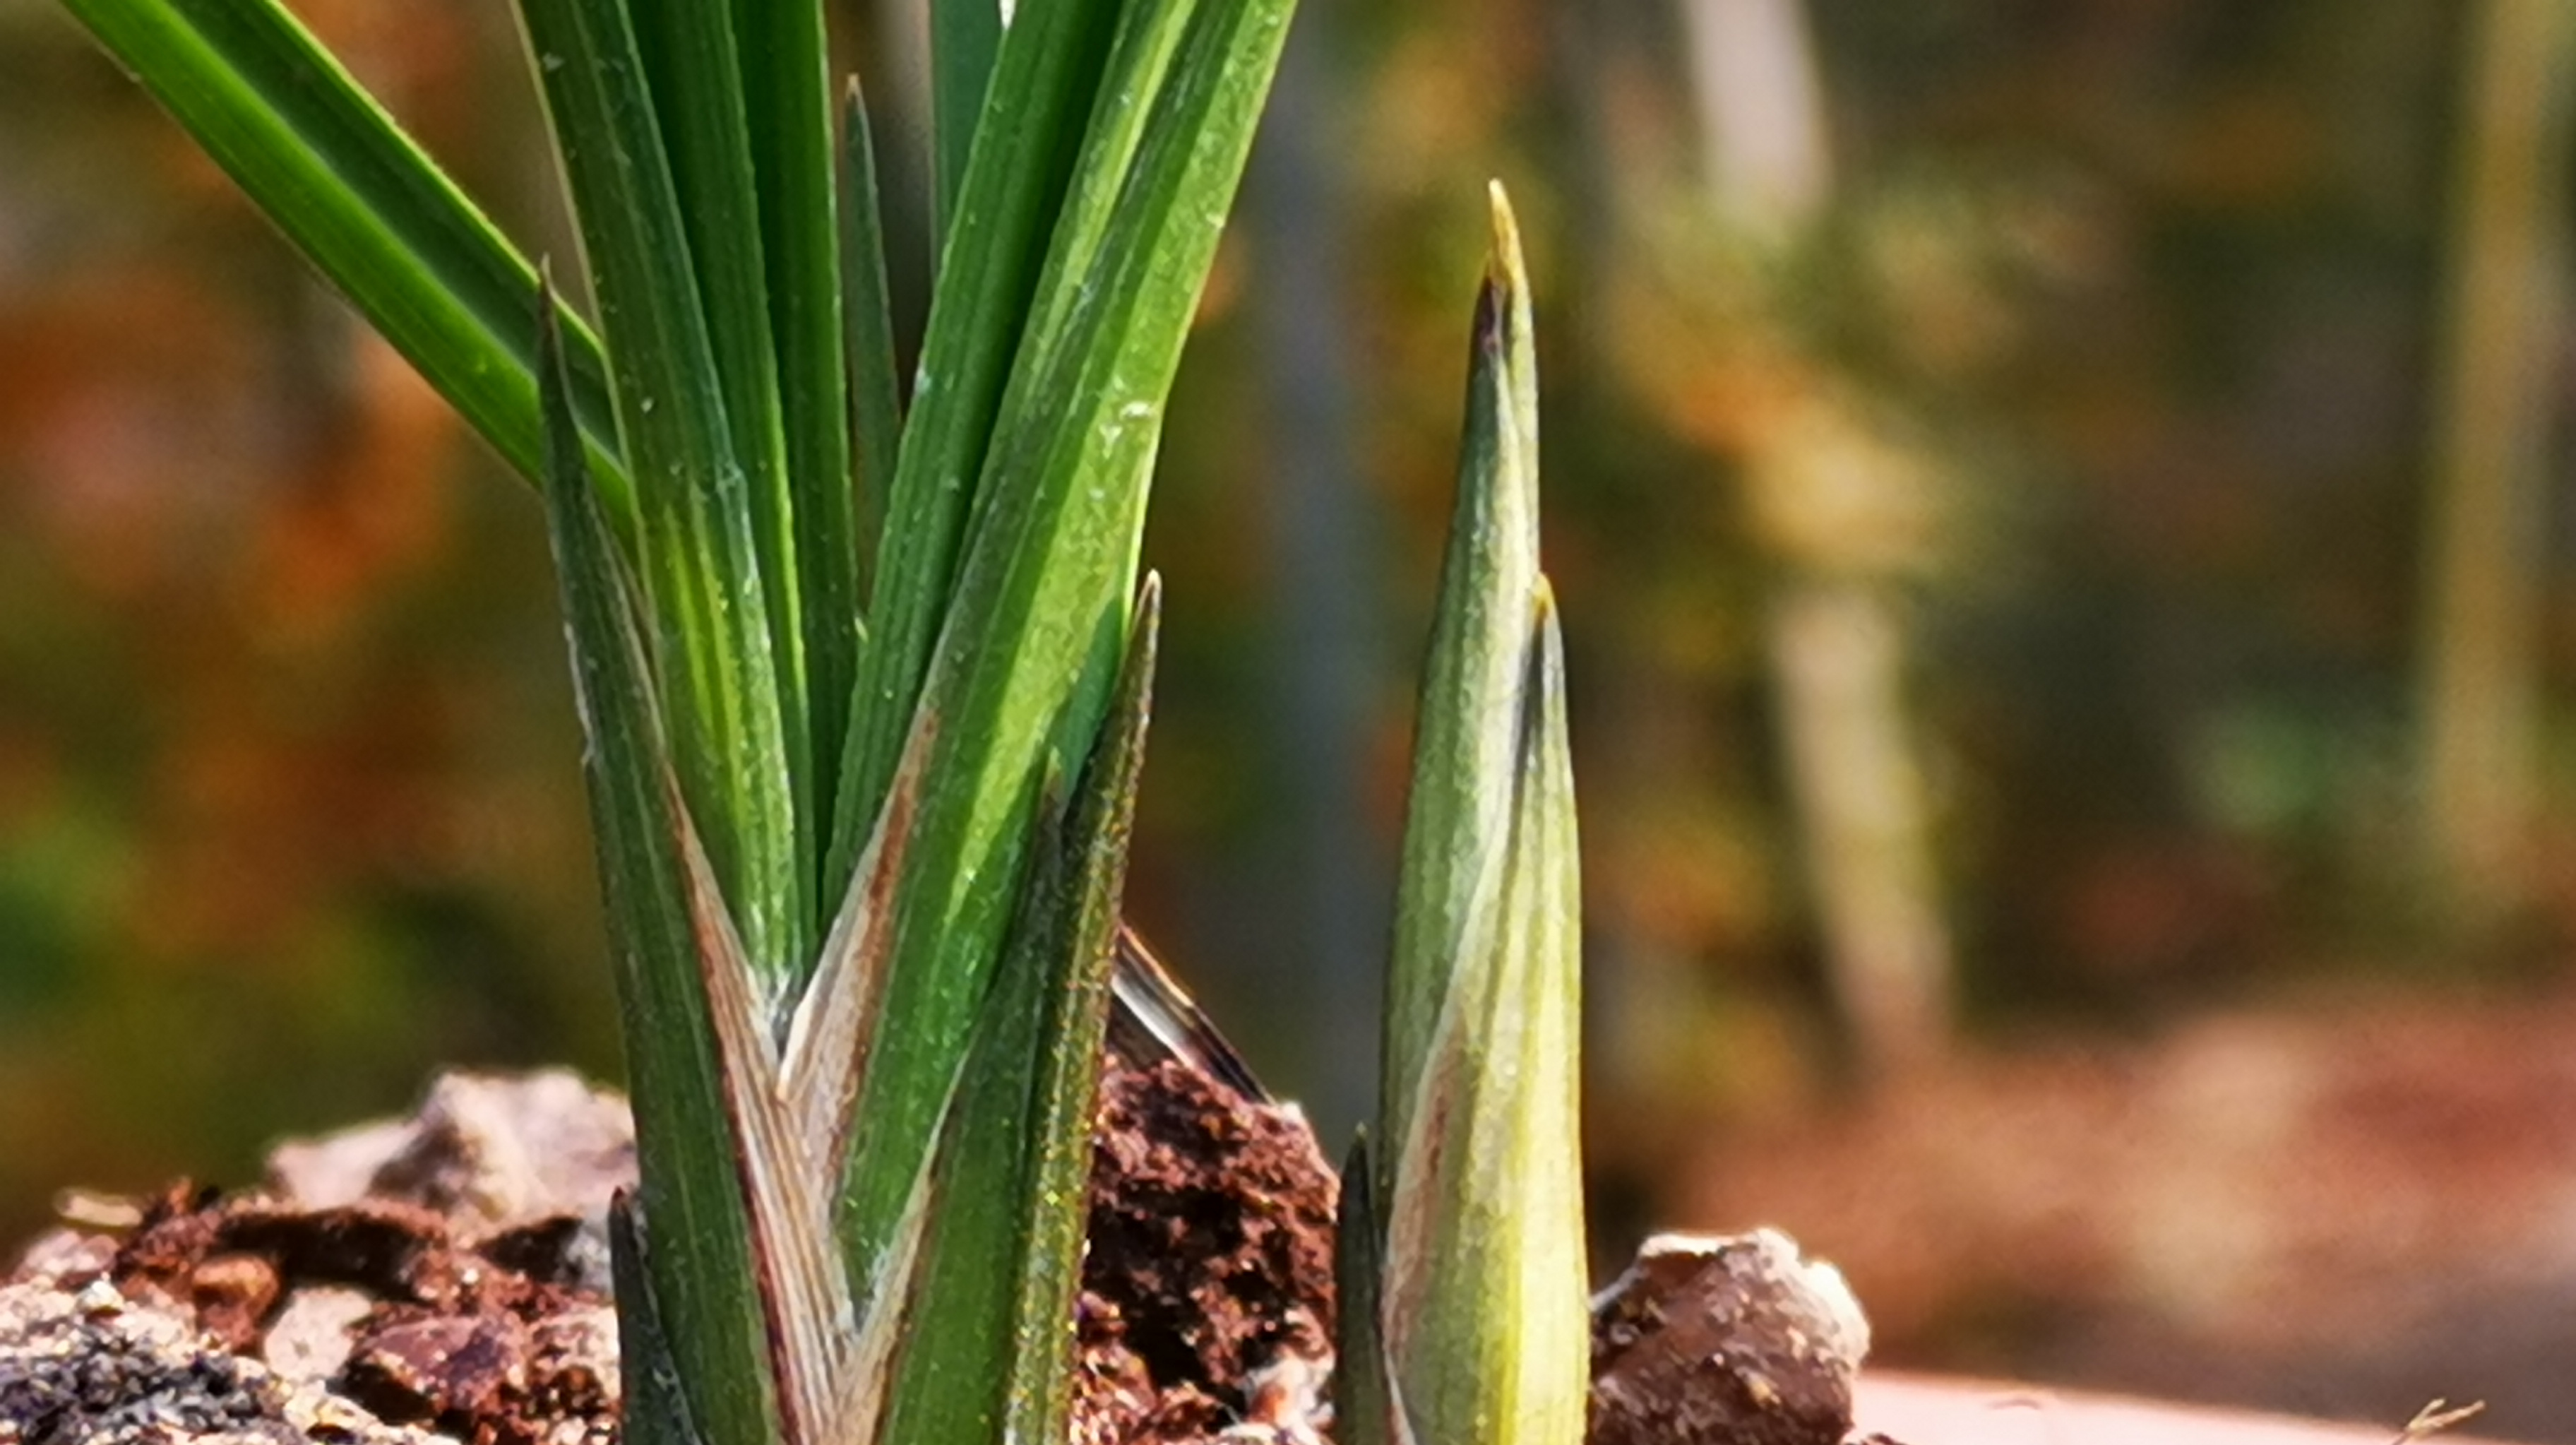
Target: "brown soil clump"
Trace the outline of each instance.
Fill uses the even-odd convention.
[[[231,1196],[180,1185],[138,1205],[76,1200],[81,1226],[40,1239],[0,1291],[0,1445],[245,1445],[325,1439],[348,1445],[605,1445],[616,1438],[621,1386],[604,1238],[607,1201],[634,1177],[623,1103],[560,1074],[522,1080],[442,1079],[419,1117],[278,1150],[267,1189]],[[1073,1445],[1321,1445],[1327,1424],[1336,1178],[1298,1110],[1252,1097],[1181,1056],[1115,1051],[1099,1099],[1079,1314]],[[1762,1234],[1654,1253],[1596,1305],[1595,1445],[1833,1445],[1850,1426],[1850,1381],[1867,1337],[1847,1294],[1826,1300],[1785,1239]]]
[[[230,1196],[181,1184],[137,1205],[84,1202],[82,1225],[38,1240],[0,1291],[0,1442],[217,1442],[308,1439],[311,1421],[358,1445],[446,1438],[481,1445],[582,1445],[614,1439],[620,1388],[603,1222],[609,1196],[633,1180],[632,1136],[622,1102],[559,1073],[518,1080],[447,1077],[415,1119],[279,1148],[266,1189]],[[1087,1445],[1160,1445],[1203,1440],[1312,1440],[1328,1353],[1333,1178],[1300,1116],[1171,1063],[1112,1067],[1103,1092],[1091,1193],[1094,1243],[1084,1271],[1075,1438]]]
[[[1174,1060],[1139,1068],[1114,1059],[1102,1085],[1079,1327],[1079,1370],[1085,1387],[1074,1439],[1081,1445],[1157,1445],[1204,1440],[1230,1429],[1231,1440],[1312,1440],[1320,1410],[1316,1392],[1329,1368],[1334,1212],[1338,1185],[1301,1113],[1255,1100]]]
[[[158,1365],[146,1397],[172,1440],[219,1440],[284,1421],[285,1399],[328,1397],[315,1406],[346,1439],[404,1438],[403,1426],[479,1445],[580,1445],[614,1438],[619,1386],[613,1313],[603,1290],[598,1218],[609,1191],[632,1173],[622,1106],[561,1073],[520,1080],[442,1079],[417,1118],[279,1150],[268,1189],[228,1197],[181,1183],[144,1203],[121,1238],[60,1232],[31,1249],[11,1289],[34,1301],[67,1295],[81,1302],[88,1347],[133,1352],[144,1338]],[[66,1338],[59,1307],[0,1339],[0,1392],[39,1377],[33,1340]],[[56,1439],[85,1441],[123,1418],[89,1411],[95,1388],[54,1412]],[[240,1380],[220,1397],[238,1422],[171,1385],[177,1379]],[[566,1131],[585,1130],[593,1147],[575,1147]]]
[[[1590,1445],[1837,1445],[1853,1428],[1853,1388],[1869,1343],[1868,1327],[1842,1278],[1831,1266],[1802,1261],[1795,1243],[1773,1230],[1729,1237],[1665,1235],[1648,1240],[1631,1269],[1594,1300],[1593,1382],[1588,1437]]]

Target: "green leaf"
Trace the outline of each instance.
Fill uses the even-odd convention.
[[[820,27],[819,6],[717,0],[625,0],[648,85],[656,140],[667,161],[691,275],[745,500],[766,609],[767,637],[787,773],[803,900],[813,896],[815,819],[800,548],[781,410],[782,379],[771,330],[772,308],[789,298],[771,296],[769,249],[790,239],[770,232],[790,194],[809,205],[832,184],[827,144],[797,158],[814,166],[812,176],[754,176],[750,95],[744,88],[744,67],[793,63],[793,58],[737,44],[734,20],[748,8],[767,18],[747,39],[795,47],[802,27],[784,22],[780,12],[802,10],[809,25]],[[819,52],[811,77],[763,73],[761,81],[789,88],[758,93],[759,110],[794,123],[802,103],[826,104]],[[786,941],[785,965],[800,978],[809,960],[814,920],[800,913]],[[826,287],[836,280],[831,250],[834,232],[826,198],[820,219]],[[838,323],[828,320],[834,423],[839,428]]]
[[[1384,1230],[1377,1293],[1395,1438],[1508,1445],[1576,1445],[1585,1429],[1588,1335],[1578,1129],[1580,888],[1561,651],[1551,592],[1537,568],[1536,410],[1526,285],[1510,208],[1496,187],[1494,256],[1478,307],[1459,493],[1424,678],[1400,889],[1380,1118],[1390,1152],[1372,1183]]]
[[[1124,194],[1041,382],[1024,388],[987,478],[980,517],[915,727],[928,730],[934,752],[899,899],[887,1020],[861,1110],[871,1125],[854,1158],[845,1231],[858,1261],[873,1258],[900,1206],[900,1187],[927,1146],[945,1085],[962,1053],[1009,914],[1004,880],[1020,877],[1026,843],[1024,819],[1046,758],[1085,752],[1104,712],[1141,532],[1143,506],[1170,384],[1285,30],[1290,0],[1204,4],[1191,18]],[[1003,69],[1026,32],[1016,26],[1005,46]],[[923,420],[918,401],[904,466]],[[872,635],[872,664],[885,637]]]
[[[967,175],[1004,33],[1001,0],[929,0],[932,27],[931,54],[933,105],[934,213],[937,238],[947,237],[968,184]]]
[[[1474,907],[1419,1077],[1387,1081],[1410,1096],[1409,1133],[1389,1162],[1381,1302],[1393,1395],[1415,1440],[1474,1439],[1496,1445],[1576,1445],[1583,1437],[1590,1372],[1578,1112],[1580,908],[1570,757],[1565,738],[1561,654],[1554,613],[1542,579],[1529,632],[1528,671],[1520,691],[1521,737],[1510,772],[1493,783],[1511,799],[1512,812],[1488,892]]]
[[[794,581],[805,675],[794,691],[803,699],[791,741],[798,771],[799,835],[817,906],[828,906],[841,877],[819,873],[838,792],[837,780],[862,635],[861,545],[853,469],[851,396],[845,340],[839,177],[823,5],[735,0],[750,152],[757,198],[784,444],[781,501],[793,548],[781,559]],[[876,205],[872,189],[850,204]]]
[[[1070,1415],[1077,1301],[1088,1219],[1088,1187],[1106,1027],[1113,1000],[1124,887],[1151,712],[1161,616],[1160,579],[1149,572],[1142,583],[1116,695],[1080,785],[1065,847],[1075,862],[1074,914],[1060,972],[1043,982],[1047,1021],[1034,1055],[1040,1061],[1033,1117],[1021,1136],[1034,1156],[1033,1178],[1021,1195],[1028,1232],[1020,1267],[1004,1441],[1050,1441],[1066,1439]]]
[[[1384,1077],[1391,1082],[1420,1079],[1437,1019],[1449,996],[1472,912],[1490,895],[1513,804],[1507,784],[1522,733],[1521,692],[1530,641],[1528,612],[1540,578],[1533,358],[1529,306],[1515,222],[1498,187],[1493,194],[1494,245],[1474,316],[1462,457],[1432,637],[1423,667],[1385,1026]],[[1392,1088],[1383,1100],[1380,1137],[1391,1150],[1410,1135],[1410,1098]]]
[[[995,66],[995,95],[954,206],[943,249],[914,397],[887,503],[868,615],[870,632],[840,778],[840,846],[826,864],[826,877],[842,877],[853,840],[872,823],[914,718],[927,668],[947,613],[969,515],[1058,207],[1066,189],[1115,23],[1119,0],[1027,0],[1005,36]]]
[[[765,1445],[774,1435],[745,1217],[718,1073],[719,1066],[668,788],[668,755],[637,596],[599,503],[580,475],[581,455],[561,370],[548,363],[543,401],[549,434],[548,513],[586,745],[584,759],[639,1146],[639,1207],[652,1245],[644,1254],[660,1324],[692,1419],[710,1445]],[[552,327],[541,344],[551,356]]]
[[[620,1407],[621,1440],[632,1445],[705,1445],[693,1421],[676,1356],[670,1343],[647,1257],[649,1246],[631,1191],[621,1189],[611,1198],[607,1218],[614,1301],[619,1329],[619,1370],[623,1391]]]
[[[1169,103],[1164,89],[1174,55],[1192,17],[1202,8],[1201,0],[1137,0],[1122,11],[1069,191],[1062,199],[1012,382],[1021,389],[1049,375],[1054,348],[1063,339],[1068,317],[1096,265],[1101,241],[1127,195],[1147,129]],[[1024,397],[1007,393],[1002,412],[1006,418],[1027,402]]]
[[[1409,1429],[1393,1395],[1380,1294],[1383,1270],[1383,1231],[1374,1200],[1374,1167],[1365,1129],[1361,1130],[1348,1151],[1341,1176],[1334,1258],[1337,1302],[1332,1390],[1336,1445],[1412,1445]]]
[[[527,298],[538,288],[535,269],[276,0],[65,0],[68,6],[326,276],[517,470],[536,481],[544,467],[534,335],[527,324]],[[584,324],[559,305],[556,312],[589,466],[621,528],[634,525],[633,497],[622,463],[599,345]]]
[[[522,13],[592,273],[605,339],[618,374],[617,413],[640,504],[642,571],[651,583],[656,659],[669,673],[673,743],[684,791],[752,960],[774,995],[801,974],[810,952],[809,879],[800,859],[790,762],[749,486],[729,428],[724,394],[695,279],[693,256],[634,34],[619,0],[525,0]]]
[[[1005,417],[1029,407],[1026,391],[1045,377],[1074,299],[1090,274],[1103,233],[1129,181],[1134,159],[1194,0],[1158,0],[1128,6],[1117,18],[1102,78],[1091,87],[1095,98],[1070,188],[1058,199],[1044,260],[1025,320],[1016,321],[1018,346],[1000,412]],[[895,611],[879,614],[879,648],[910,642],[917,670],[947,605],[949,572],[956,560],[954,537],[944,549],[928,545],[962,526],[969,537],[987,491],[980,484],[922,499],[903,533],[887,543],[918,569],[919,583],[887,603]],[[875,706],[869,710],[870,731],[853,744],[856,774],[845,833],[855,833],[867,816],[865,785],[908,723],[920,677],[898,677],[904,659],[888,652],[877,664]],[[853,839],[838,839],[825,876],[835,877]],[[968,439],[977,448],[989,446],[989,436]],[[990,463],[979,458],[974,464],[988,473]]]
[[[875,548],[882,531],[902,433],[901,393],[873,130],[857,78],[852,77],[845,96],[841,160],[842,189],[847,199],[841,215],[845,335],[856,461],[853,505],[863,573],[873,573]]]
[[[854,433],[855,476],[849,489],[850,525],[854,538],[865,538],[851,583],[853,599],[876,575],[904,425],[872,129],[858,81],[853,77],[846,92],[841,150],[842,187],[847,199],[841,214],[841,262],[851,425]],[[878,810],[864,801],[857,778],[849,776],[864,738],[863,649],[857,649],[837,723],[817,715],[816,739],[840,739],[832,771],[834,790],[822,875],[827,888],[849,876],[853,852],[877,822]]]
[[[1070,812],[1044,807],[1037,852],[1005,956],[980,1011],[974,1042],[942,1111],[936,1194],[921,1292],[896,1378],[888,1438],[910,1445],[978,1445],[991,1440],[1061,1441],[1069,1420],[1075,1296],[1080,1272],[1093,1121],[1129,835],[1150,705],[1159,605],[1158,586],[1148,578],[1112,713],[1080,781]]]

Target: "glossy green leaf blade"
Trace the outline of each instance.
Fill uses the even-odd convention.
[[[877,547],[860,684],[844,755],[834,843],[824,876],[846,878],[852,852],[873,822],[908,734],[955,582],[966,526],[1060,200],[1065,192],[1116,20],[1119,0],[1027,0],[1004,39],[994,71],[994,98],[946,234],[921,364]]]
[[[650,583],[654,640],[673,712],[668,721],[684,792],[754,963],[776,993],[802,969],[809,918],[805,875],[797,865],[796,819],[760,561],[743,467],[735,454],[679,207],[632,28],[618,0],[524,0],[522,14],[597,293],[605,339],[618,373],[617,410],[639,502],[642,571]]]
[[[1061,1441],[1069,1419],[1075,1298],[1086,1218],[1092,1129],[1129,835],[1148,719],[1159,612],[1158,587],[1148,579],[1114,703],[1067,814],[1043,821],[1029,884],[940,1131],[938,1201],[921,1288],[936,1307],[917,1313],[897,1367],[888,1438],[910,1445],[979,1445],[992,1440]]]
[[[979,521],[919,716],[936,749],[899,899],[885,1035],[862,1108],[872,1127],[853,1162],[848,1229],[859,1259],[872,1257],[899,1205],[898,1188],[924,1149],[946,1078],[953,1074],[1007,921],[1007,896],[996,883],[1020,875],[1026,840],[1023,820],[1045,758],[1083,752],[1104,714],[1141,533],[1143,507],[1170,384],[1292,9],[1291,0],[1227,0],[1206,4],[1191,21],[1121,205],[1050,362],[1050,382],[1029,388],[988,473]]]
[[[958,206],[967,188],[967,174],[1004,34],[1001,0],[930,0],[934,175],[933,213],[938,237],[944,240],[951,232]]]
[[[1477,311],[1459,492],[1424,677],[1390,981],[1389,1041],[1379,1109],[1388,1152],[1371,1184],[1383,1227],[1376,1303],[1384,1334],[1388,1435],[1425,1441],[1474,1440],[1486,1445],[1576,1445],[1584,1431],[1589,1361],[1577,1108],[1580,947],[1579,871],[1560,644],[1551,592],[1537,568],[1535,391],[1525,276],[1509,207],[1494,189],[1494,253]]]
[[[883,1440],[904,1445],[948,1445],[999,1440],[1011,1367],[1017,1274],[1026,1245],[1022,1202],[1035,1186],[1031,1147],[1036,1061],[1046,1010],[1038,991],[1052,952],[1064,952],[1070,940],[1071,892],[1058,846],[1065,826],[1062,800],[1050,796],[1039,809],[1040,858],[1022,889],[1010,945],[986,995],[971,1048],[952,1073],[937,1115],[930,1194],[918,1204],[926,1236],[914,1276],[900,1281],[908,1319],[893,1362]]]
[[[549,468],[545,493],[586,746],[584,759],[639,1146],[640,1196],[656,1314],[692,1420],[709,1445],[767,1445],[773,1430],[747,1230],[720,1087],[717,1053],[697,963],[685,878],[663,780],[670,768],[638,602],[599,503],[582,480],[565,386],[548,366]]]
[[[1023,443],[1053,423],[1055,414],[1037,409],[1056,405],[1060,398],[1051,393],[1080,362],[1062,355],[1071,344],[1075,308],[1100,278],[1100,247],[1123,208],[1132,217],[1136,201],[1129,191],[1139,178],[1138,157],[1151,124],[1171,124],[1164,82],[1201,0],[1138,0],[1122,10],[1070,186],[1063,196],[994,432],[1001,443]],[[967,535],[971,540],[995,491],[980,484],[973,493]],[[985,478],[1012,459],[987,452]]]
[[[1150,125],[1165,112],[1165,85],[1178,47],[1204,0],[1133,0],[1120,14],[1117,34],[1086,130],[1073,185],[1062,202],[1013,383],[1019,389],[1050,377],[1053,353],[1064,338],[1069,316],[1097,262],[1100,246],[1137,176],[1136,161]],[[1008,419],[1027,399],[1016,392],[1005,395],[1004,414]]]
[[[728,0],[625,0],[650,95],[650,116],[667,163],[678,217],[734,459],[743,471],[743,495],[766,608],[767,635],[791,803],[796,807],[799,898],[812,899],[814,816],[800,548],[787,464],[778,353],[773,343],[768,226],[785,196],[761,194],[754,172],[751,109],[743,68],[786,60],[750,50],[749,42],[793,42],[797,27],[783,23],[781,11],[800,10],[819,27],[819,6],[766,0],[754,7]],[[800,972],[808,963],[816,920],[800,913],[783,945],[785,966]],[[758,98],[763,111],[793,106],[796,96],[768,92]],[[736,15],[754,18],[759,30],[737,42]],[[823,100],[819,56],[807,100]],[[818,183],[830,186],[828,158],[817,154]]]
[[[293,17],[272,0],[65,0],[68,6],[327,277],[517,470],[534,482],[543,470],[536,359],[526,300],[537,288],[536,271]],[[572,406],[610,513],[631,527],[633,516],[599,345],[582,322],[560,306],[556,314],[572,379]]]
[[[784,448],[782,494],[791,526],[793,567],[805,676],[795,690],[804,700],[793,745],[799,765],[800,838],[811,851],[803,866],[819,871],[828,834],[861,637],[860,537],[852,463],[852,412],[845,336],[838,157],[823,5],[734,0],[735,25],[764,264]],[[830,909],[840,882],[816,872],[815,906]]]
[[[840,148],[842,208],[840,212],[844,334],[856,476],[853,497],[862,577],[872,578],[902,435],[902,387],[895,338],[885,232],[873,126],[859,79],[853,75],[844,91]]]

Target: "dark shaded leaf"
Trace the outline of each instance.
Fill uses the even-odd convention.
[[[609,929],[614,981],[624,1027],[641,1175],[637,1205],[655,1242],[646,1258],[664,1332],[693,1419],[709,1445],[768,1445],[774,1434],[747,1228],[678,844],[667,787],[667,750],[636,597],[601,508],[579,475],[580,455],[561,372],[549,361],[543,370],[552,468],[545,490],[578,703],[587,743],[584,766]],[[551,359],[554,344],[548,328],[541,353]]]
[[[672,711],[667,720],[684,791],[753,962],[774,993],[801,974],[810,953],[810,878],[800,862],[792,772],[748,481],[729,424],[717,350],[708,332],[679,191],[667,161],[636,35],[620,0],[523,0],[522,15],[599,300],[603,331],[618,370],[617,409],[640,505],[640,571],[650,581],[655,658]]]

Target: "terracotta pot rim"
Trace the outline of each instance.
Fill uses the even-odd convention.
[[[2392,1445],[2404,1421],[2381,1424],[2332,1423],[2202,1406],[2181,1405],[2010,1382],[1865,1371],[1857,1385],[1855,1411],[1859,1431],[1880,1431],[1905,1445]],[[2430,1438],[2428,1445],[2506,1445],[2495,1439],[2445,1431]]]

